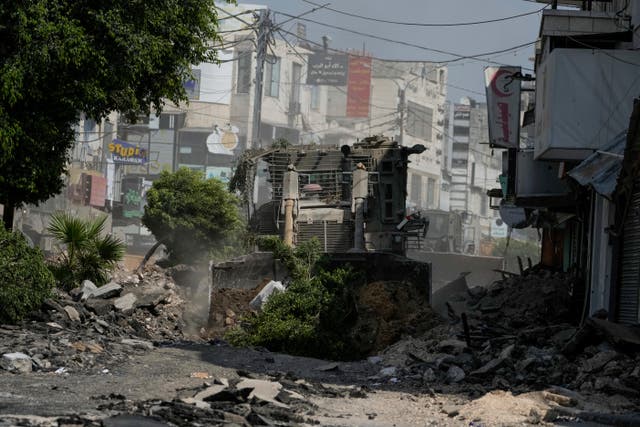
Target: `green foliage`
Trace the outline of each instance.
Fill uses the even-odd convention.
[[[54,284],[54,278],[44,262],[44,257],[39,249],[30,248],[23,235],[18,232],[7,232],[0,221],[0,323],[12,323],[18,321],[31,311],[38,308],[44,300],[50,296],[50,292]]]
[[[276,236],[267,236],[258,239],[258,247],[260,250],[272,252],[275,258],[280,260],[294,280],[310,280],[312,276],[313,270],[322,255],[321,250],[321,244],[319,240],[315,238],[299,244],[296,248],[292,248],[284,244],[280,238]]]
[[[108,274],[123,257],[125,249],[124,243],[111,235],[104,235],[105,216],[95,220],[83,220],[62,212],[53,215],[47,231],[52,234],[65,249],[51,266],[51,270],[61,286],[66,289],[70,289],[78,285],[81,281],[86,279],[90,280],[98,286],[105,284],[109,279]]]
[[[208,257],[208,253],[231,245],[240,238],[241,222],[239,214],[237,198],[227,190],[222,182],[216,179],[205,179],[203,172],[182,168],[175,173],[163,172],[159,179],[155,181],[147,193],[147,203],[141,222],[152,232],[156,239],[164,244],[173,262],[182,262],[194,264]]]
[[[0,7],[0,131],[0,202],[5,205],[5,218],[12,214],[13,208],[25,203],[38,203],[61,191],[69,150],[75,140],[73,127],[83,111],[88,117],[99,119],[114,111],[124,112],[131,120],[139,115],[161,110],[166,99],[175,103],[187,100],[183,83],[191,78],[191,64],[216,61],[216,52],[209,47],[217,40],[217,13],[213,0],[158,0],[154,2],[122,0],[103,2],[67,0],[4,1]]]
[[[363,279],[350,269],[340,268],[330,271],[321,267],[321,255],[319,242],[315,239],[305,243],[294,249],[289,248],[276,238],[267,238],[260,242],[263,248],[269,248],[287,267],[292,279],[285,292],[272,294],[259,313],[244,320],[242,327],[229,331],[227,338],[235,345],[249,345],[266,347],[273,351],[278,351],[299,355],[338,359],[353,356],[355,350],[349,345],[347,332],[355,319],[355,305],[352,288]]]

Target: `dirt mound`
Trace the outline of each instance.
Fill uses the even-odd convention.
[[[412,283],[396,281],[377,281],[361,286],[357,292],[357,305],[358,319],[353,334],[354,339],[365,353],[375,353],[385,348],[404,337],[420,335],[434,326],[439,322],[438,317],[429,306],[427,294]]]
[[[212,289],[210,299],[211,303],[207,328],[207,335],[211,338],[222,338],[227,330],[235,326],[240,320],[244,316],[252,312],[249,304],[254,297],[259,293],[268,281],[268,279],[259,285],[251,289],[219,288]]]

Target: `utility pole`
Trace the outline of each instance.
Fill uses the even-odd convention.
[[[398,144],[403,145],[404,125],[405,98],[405,93],[406,85],[405,88],[399,88],[399,105],[398,107],[400,115],[400,119],[399,128],[400,131]]]
[[[259,147],[260,143],[261,113],[263,90],[264,70],[264,65],[266,58],[267,49],[271,32],[271,24],[270,13],[268,9],[261,9],[259,12],[258,25],[256,32],[257,39],[256,42],[256,59],[255,86],[253,106],[253,113],[251,126],[250,139],[248,139],[248,148],[254,148]]]

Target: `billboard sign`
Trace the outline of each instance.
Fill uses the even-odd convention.
[[[112,142],[108,144],[108,149],[111,154],[114,163],[125,164],[146,164],[148,160],[148,152],[146,148],[141,148],[137,145],[115,138]]]
[[[522,68],[513,66],[503,66],[499,67],[489,67],[485,68],[485,77],[490,145],[493,147],[508,148],[518,148],[519,144],[519,133],[520,99],[521,85],[519,80],[514,77],[516,73],[520,73]]]
[[[343,86],[347,84],[348,64],[349,55],[345,54],[331,54],[323,52],[321,53],[316,53],[310,56],[308,61],[307,84],[312,85],[322,85]]]
[[[470,106],[465,104],[455,104],[454,107],[454,120],[470,120]]]
[[[346,108],[346,116],[353,118],[365,118],[369,117],[369,110],[371,87],[371,81],[372,61],[371,57],[355,56],[349,56],[348,71],[347,103]]]

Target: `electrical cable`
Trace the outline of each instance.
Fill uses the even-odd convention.
[[[519,14],[506,17],[477,21],[453,23],[429,23],[413,22],[388,20],[370,17],[365,16],[336,9],[329,7],[324,8],[336,13],[368,21],[398,25],[424,27],[446,27],[469,26],[506,21],[539,13],[551,5],[548,4],[543,7],[534,11]],[[319,5],[309,0],[300,0],[306,3],[313,5]]]
[[[599,51],[608,56],[618,61],[626,64],[640,67],[640,63],[636,63],[624,60],[624,59],[619,58],[614,55],[610,54],[607,50],[585,43],[570,36],[566,37],[576,43],[588,48]]]
[[[441,64],[451,63],[466,59],[495,64],[496,63],[479,57],[508,52],[520,48],[532,45],[536,43],[536,41],[532,41],[508,48],[471,55],[463,55],[438,49],[432,48],[404,41],[391,39],[384,37],[338,26],[306,18],[297,18],[292,15],[282,12],[274,11],[275,13],[309,22],[330,28],[370,38],[396,44],[415,48],[427,51],[456,57],[456,59],[437,61],[430,61]]]
[[[466,59],[483,62],[495,65],[510,65],[487,59],[476,58],[476,56],[493,55],[491,54],[505,53],[519,49],[536,43],[536,41],[531,42],[498,51],[490,52],[484,54],[474,55],[474,57],[461,57],[457,59],[440,61],[430,60],[398,60],[381,58],[369,55],[363,55],[356,52],[349,53],[350,55],[363,57],[371,57],[380,61],[395,62],[401,63],[402,62],[408,62],[438,64],[450,66],[452,63]],[[296,37],[300,40],[319,47],[323,47],[323,45],[317,42],[304,38],[298,36],[283,29],[278,29],[285,33]],[[339,53],[345,54],[347,52],[332,48],[328,48],[328,50]],[[522,67],[523,70],[535,71],[532,68]],[[450,55],[457,55],[452,53],[446,53]]]
[[[380,61],[385,62],[385,66],[389,67],[402,72],[408,71],[394,66],[392,63],[402,63],[431,64],[435,64],[431,61],[409,60],[399,60],[380,58],[372,55],[371,58]],[[284,37],[283,33],[296,37],[303,41],[320,46],[320,44],[307,39],[301,38],[295,34],[282,29],[277,29],[278,32],[291,48],[295,50],[295,47]],[[444,86],[450,87],[486,97],[486,94],[470,89],[459,86],[449,83],[445,83]],[[346,53],[336,49],[329,48],[329,50],[341,53]],[[435,66],[431,71],[434,71],[445,66]],[[307,62],[304,58],[300,57],[303,61]],[[382,109],[386,107],[378,107]]]

